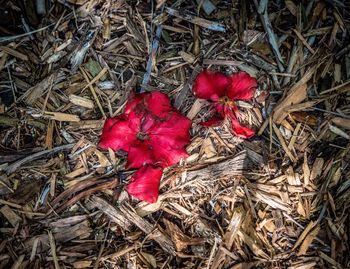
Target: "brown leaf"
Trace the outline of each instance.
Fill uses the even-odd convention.
[[[307,95],[307,82],[309,81],[316,70],[316,67],[311,67],[305,74],[287,93],[285,97],[279,103],[275,108],[273,112],[273,119],[275,123],[280,124],[287,115],[287,112],[284,110],[292,105],[301,103],[302,101],[306,99]]]

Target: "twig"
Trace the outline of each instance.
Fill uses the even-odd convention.
[[[160,25],[158,25],[156,31],[156,36],[153,40],[152,45],[152,49],[149,56],[147,64],[146,71],[143,78],[142,85],[143,86],[145,86],[148,84],[151,74],[153,63],[153,58],[155,58],[159,45],[159,41],[162,31],[162,26]],[[141,93],[144,92],[145,92],[145,88],[143,87],[142,87],[140,91]]]
[[[56,24],[54,23],[53,23],[49,25],[26,33],[14,36],[10,36],[0,37],[0,43],[5,42],[7,42],[15,40],[19,38],[25,37],[31,35],[35,33],[40,32]]]
[[[284,71],[283,63],[284,64],[278,45],[270,20],[268,16],[267,9],[268,0],[261,0],[259,5],[257,1],[258,0],[254,0],[254,3],[259,14],[264,28],[268,36],[268,39],[272,49],[276,57],[278,67],[281,73],[282,72]]]
[[[219,23],[210,21],[193,15],[188,13],[183,12],[170,8],[168,8],[167,6],[166,11],[168,14],[187,21],[191,23],[195,24],[213,31],[224,32],[226,31],[225,26]]]
[[[26,163],[33,161],[42,157],[45,155],[49,154],[53,154],[58,152],[67,150],[71,149],[74,145],[75,144],[69,144],[65,145],[59,146],[50,150],[45,150],[34,154],[24,158],[10,165],[6,168],[5,169],[6,173],[9,174],[14,172]]]
[[[51,249],[51,252],[54,262],[55,269],[60,269],[59,264],[57,258],[56,250],[56,246],[55,243],[54,238],[51,231],[48,231],[49,241]]]

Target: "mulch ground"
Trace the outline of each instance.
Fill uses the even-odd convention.
[[[230,1],[200,0],[194,1],[50,0],[2,1],[0,8],[0,268],[228,268],[232,269],[269,268],[307,269],[316,268],[349,268],[350,140],[350,8],[346,1],[256,1]],[[125,156],[112,151],[103,151],[96,146],[106,118],[121,114],[130,92],[142,90],[149,91],[157,89],[168,95],[177,109],[192,120],[191,143],[187,149],[190,156],[178,165],[166,169],[161,182],[160,195],[157,203],[149,204],[132,199],[125,191],[131,172],[125,169]],[[243,70],[258,79],[259,87],[252,102],[239,102],[242,122],[257,132],[252,139],[242,139],[231,135],[228,126],[204,128],[199,124],[212,113],[208,102],[196,99],[191,92],[193,80],[204,67],[229,74]]]

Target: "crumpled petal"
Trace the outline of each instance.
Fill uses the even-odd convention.
[[[207,127],[216,127],[220,126],[223,122],[224,118],[219,115],[216,115],[214,116],[210,119],[206,121],[200,123],[202,126]]]
[[[231,125],[231,129],[233,133],[234,134],[239,137],[245,138],[249,138],[256,134],[255,133],[253,130],[252,130],[246,127],[242,126],[238,120],[234,117],[229,117],[230,119]]]
[[[110,148],[115,151],[120,150],[128,151],[131,144],[136,141],[136,131],[130,127],[128,119],[123,115],[116,117],[107,119],[105,122],[98,146],[103,149],[107,149]]]
[[[145,99],[145,104],[148,110],[152,113],[157,117],[161,118],[165,118],[168,114],[169,112],[174,110],[174,109],[171,104],[171,102],[169,98],[166,94],[162,93],[159,91],[153,91],[149,93]]]
[[[159,91],[151,91],[153,92],[142,93],[136,94],[138,93],[133,93],[131,98],[126,103],[124,112],[127,116],[133,111],[137,110],[147,112],[152,114],[157,117],[162,118],[166,117],[169,112],[174,110],[171,104],[171,102],[168,96]]]
[[[135,131],[135,135],[136,134],[141,131],[141,127],[142,123],[145,119],[145,113],[146,112],[135,109],[135,110],[129,113],[130,114],[124,117],[127,118],[128,123],[130,128]],[[124,115],[123,113],[122,115]]]
[[[126,167],[129,168],[138,168],[143,166],[147,164],[156,164],[157,160],[155,160],[153,155],[152,152],[152,146],[147,142],[138,141],[138,142],[131,146],[130,147],[128,154]]]
[[[177,112],[169,113],[167,120],[163,121],[158,121],[158,123],[153,126],[149,131],[150,141],[156,139],[165,145],[169,145],[170,147],[177,148],[182,148],[190,142],[190,136],[189,131],[191,127],[192,123],[188,118],[184,116]]]
[[[153,164],[157,164],[164,168],[167,167],[171,166],[177,163],[182,159],[186,159],[188,157],[188,153],[186,151],[184,147],[173,147],[168,144],[161,139],[163,138],[156,138],[151,141],[152,145],[152,153],[154,157],[153,158],[158,162]]]
[[[207,70],[203,70],[196,78],[193,87],[193,92],[196,97],[209,100],[216,101],[221,97],[224,96],[230,84],[230,80],[227,76],[220,72],[214,72]]]
[[[257,80],[253,77],[251,77],[248,73],[244,72],[237,72],[239,73],[232,74],[230,77],[230,85],[228,88],[227,92],[227,96],[233,100],[249,100],[253,98],[254,96],[255,90],[257,86]]]
[[[125,103],[124,113],[125,115],[129,115],[131,112],[135,110],[136,106],[137,106],[143,102],[143,100],[147,94],[148,93],[138,93],[132,92],[126,104]]]
[[[188,157],[188,155],[185,149],[185,146],[190,143],[190,136],[189,131],[192,124],[190,120],[186,117],[177,112],[171,112],[165,121],[158,121],[149,131],[149,139],[148,143],[150,143],[153,157],[155,163],[164,167],[170,166],[175,164],[181,160]]]
[[[217,114],[219,114],[223,119],[226,116],[227,112],[227,110],[231,110],[229,109],[231,108],[219,102],[215,102],[214,101],[213,106]]]
[[[149,203],[154,203],[157,201],[159,193],[159,186],[163,171],[162,168],[149,165],[145,165],[135,172],[131,179],[131,183],[126,187],[126,191],[132,196],[140,200],[145,201]]]

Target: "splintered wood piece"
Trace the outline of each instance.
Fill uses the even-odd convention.
[[[74,104],[78,106],[84,107],[89,109],[93,109],[94,108],[94,104],[93,101],[85,97],[78,96],[73,94],[70,94],[69,97],[69,101]]]
[[[305,151],[304,155],[304,159],[302,167],[304,175],[304,186],[307,186],[308,185],[310,181],[310,177],[311,173],[310,169],[308,165],[307,153]]]
[[[82,67],[79,67],[80,70],[84,78],[88,84],[87,83],[87,87],[89,87],[91,93],[100,111],[104,118],[106,118],[106,117],[105,113],[103,109],[100,101],[93,86],[91,85],[93,84],[92,81],[90,81],[86,72]],[[101,74],[103,70],[107,71],[104,69],[99,73]]]
[[[262,201],[271,207],[277,209],[279,209],[288,213],[292,211],[291,210],[290,206],[281,200],[281,199],[274,195],[270,195],[269,193],[260,191],[255,191],[253,194],[257,201]]]
[[[164,251],[174,256],[176,256],[175,246],[174,244],[169,237],[162,232],[159,228],[155,229],[154,225],[153,225],[138,215],[128,204],[124,204],[119,207],[120,210],[123,214],[125,218],[135,225],[146,234],[148,235],[148,237],[156,241]]]
[[[115,178],[113,179],[95,179],[90,180],[86,181],[82,181],[73,185],[68,189],[62,193],[52,201],[52,208],[54,208],[56,212],[60,212],[69,206],[71,206],[78,202],[81,199],[97,192],[105,190],[113,189],[119,184],[119,180]],[[69,201],[65,199],[70,198]]]
[[[320,230],[321,229],[320,226],[316,226],[306,237],[301,245],[297,254],[299,256],[304,255],[306,254],[308,249],[313,241],[316,237]]]
[[[217,153],[215,149],[211,139],[209,137],[205,139],[204,139],[201,150],[205,155],[206,158],[209,159],[217,155]]]
[[[305,238],[309,233],[317,224],[316,222],[310,221],[297,240],[292,249],[293,250],[294,250],[303,242]]]
[[[187,248],[188,245],[190,244],[191,240],[188,236],[183,233],[177,225],[171,222],[166,219],[163,219],[163,221],[167,228],[166,231],[170,236],[175,245],[177,251],[181,251]]]
[[[162,219],[167,228],[165,232],[167,232],[170,236],[175,245],[177,251],[181,252],[181,251],[185,249],[190,245],[198,245],[202,244],[206,242],[206,240],[201,238],[191,238],[182,232],[180,228],[174,223],[166,219]]]
[[[72,179],[86,172],[86,168],[84,167],[80,167],[82,168],[79,168],[65,175],[66,178]]]
[[[84,268],[91,268],[91,266],[93,262],[92,260],[80,260],[82,261],[77,261],[72,263],[73,267],[77,269]]]
[[[187,21],[207,29],[215,31],[224,32],[225,32],[225,26],[219,23],[210,21],[193,15],[189,14],[185,12],[181,12],[168,7],[166,9],[167,13],[178,18],[180,18]]]
[[[90,199],[92,203],[93,206],[98,208],[99,209],[109,217],[112,221],[116,223],[121,227],[122,227],[127,230],[129,230],[131,226],[132,222],[123,215],[119,208],[113,206],[103,199],[96,196],[92,196]]]
[[[17,227],[15,226],[22,220],[20,216],[18,216],[8,205],[4,205],[6,206],[1,207],[0,212],[7,220],[13,227]]]
[[[192,119],[196,118],[195,117],[199,112],[206,102],[205,100],[200,99],[196,99],[191,108],[187,114],[187,117],[192,120]]]
[[[307,95],[307,82],[309,81],[316,70],[316,67],[311,67],[305,74],[287,93],[286,95],[273,110],[273,120],[276,124],[280,124],[287,115],[286,108],[287,108],[293,105],[301,103],[302,101],[306,99]]]
[[[344,128],[348,130],[350,130],[350,119],[343,118],[339,117],[336,117],[331,120],[335,125],[336,125],[342,128]]]
[[[274,123],[273,124],[273,129],[277,137],[280,142],[282,147],[292,162],[296,162],[297,161],[288,147],[280,131]]]
[[[73,122],[79,122],[80,120],[79,116],[71,114],[59,112],[55,112],[47,111],[44,114],[44,116],[54,120],[60,121]]]
[[[228,250],[230,250],[234,242],[234,240],[237,235],[238,230],[240,229],[245,215],[244,211],[242,207],[238,207],[233,213],[233,214],[229,223],[229,225],[226,232],[223,237],[223,240]]]
[[[316,158],[316,159],[312,167],[310,175],[310,181],[312,182],[320,175],[321,175],[324,163],[324,159],[322,158]]]
[[[241,240],[251,249],[254,254],[265,259],[269,259],[269,257],[261,248],[256,242],[256,240],[255,240],[245,233],[243,231],[239,230],[238,229],[237,233]]]
[[[249,166],[249,162],[246,152],[241,152],[236,155],[226,160],[206,166],[206,167],[191,171],[192,170],[188,170],[185,178],[189,181],[196,178],[197,180],[209,178],[228,177],[238,175],[242,175],[247,167]]]
[[[24,253],[22,256],[21,254],[13,264],[11,268],[12,269],[18,269],[22,268],[21,266],[25,257]]]
[[[74,128],[81,129],[100,129],[103,127],[104,121],[105,120],[81,120],[78,122],[70,122],[69,125]]]
[[[22,95],[22,98],[24,98],[24,103],[25,101],[28,105],[32,105],[41,97],[42,97],[45,92],[52,86],[54,81],[57,76],[57,74],[53,73],[34,86],[29,89],[25,94],[26,95]]]
[[[68,226],[57,228],[53,231],[53,236],[56,243],[68,242],[72,240],[81,236],[89,236],[93,230],[89,226],[89,221],[85,220],[73,226]],[[31,237],[26,241],[24,243],[26,250],[31,251],[34,245],[37,244],[37,253],[48,250],[50,247],[50,242],[48,233],[44,233],[39,235]]]
[[[0,50],[8,54],[20,59],[20,60],[27,61],[29,60],[28,56],[12,48],[4,46],[0,46]]]
[[[56,246],[54,238],[51,231],[48,231],[49,243],[50,243],[51,253],[52,257],[53,257],[55,269],[59,269],[60,267],[58,262],[56,250]]]

